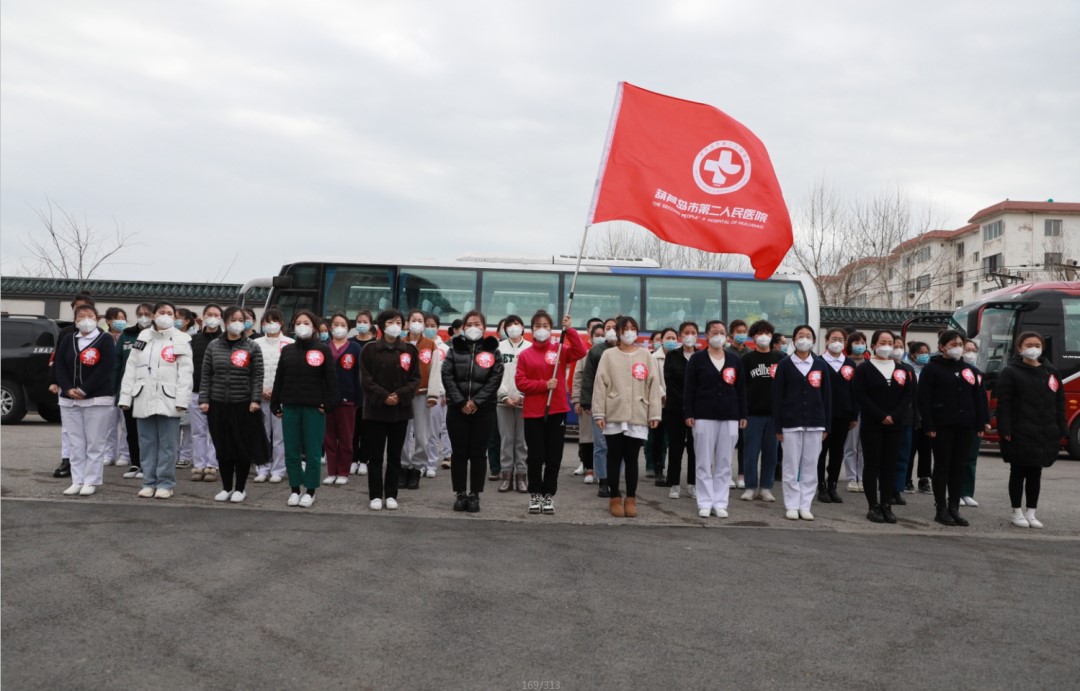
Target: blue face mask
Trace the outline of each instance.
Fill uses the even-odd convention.
[[[319,337],[320,341],[325,342],[329,341],[331,335],[327,332],[320,332]]]
[[[117,319],[112,322],[112,327],[117,331],[123,331],[127,327],[127,323],[125,320],[121,320]]]
[[[917,364],[921,366],[925,366],[930,360],[929,354],[920,354],[916,356],[915,360]]]
[[[741,333],[734,336],[736,343],[741,344],[745,343],[749,340],[749,336]]]
[[[852,353],[856,355],[863,355],[866,351],[866,344],[856,344],[852,346]]]
[[[664,350],[669,352],[677,350],[681,347],[681,343],[677,341],[663,341],[662,344]]]
[[[252,329],[254,325],[252,321],[250,320],[245,320],[244,323],[244,329],[246,330],[250,330]]]
[[[175,320],[174,323],[174,327],[179,330],[182,330],[183,326],[183,321],[181,320]]]
[[[437,329],[429,327],[425,327],[422,333],[424,337],[430,339],[434,339],[437,334]]]
[[[368,334],[371,330],[371,325],[367,323],[358,323],[356,326],[356,330],[358,334]]]

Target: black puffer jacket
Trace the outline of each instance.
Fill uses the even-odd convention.
[[[212,339],[206,348],[202,362],[199,397],[199,404],[214,402],[237,403],[250,402],[261,403],[264,378],[262,349],[246,336],[231,341],[226,337]]]
[[[1001,436],[1001,450],[1005,462],[1026,466],[1050,467],[1058,455],[1061,440],[1067,433],[1065,414],[1064,386],[1055,370],[1048,365],[1032,366],[1025,363],[1019,358],[1015,358],[1001,372],[996,385],[998,430]],[[1011,441],[1006,441],[1005,436],[1011,437]]]
[[[329,347],[310,337],[285,346],[281,353],[274,384],[271,401],[271,411],[275,414],[282,412],[282,405],[321,407],[328,412],[336,406],[338,399],[337,377],[335,364]]]
[[[450,405],[460,407],[471,399],[478,408],[493,408],[496,404],[496,395],[503,377],[503,366],[498,350],[498,340],[492,336],[485,337],[478,341],[470,341],[461,334],[452,339],[451,346],[444,359],[441,374],[447,398]]]
[[[412,402],[420,385],[420,365],[418,349],[400,338],[390,343],[380,337],[364,346],[360,354],[360,378],[363,391],[363,419],[384,422],[398,422],[412,419]],[[398,404],[393,406],[387,405],[384,400],[394,393],[398,394]]]

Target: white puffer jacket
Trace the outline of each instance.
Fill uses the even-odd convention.
[[[497,393],[497,400],[500,405],[507,405],[506,400],[510,395],[521,399],[522,395],[515,384],[515,376],[518,358],[523,351],[531,347],[531,342],[523,339],[516,346],[508,339],[501,340],[498,348],[503,364],[503,378]]]
[[[190,337],[174,328],[161,331],[149,327],[140,332],[131,350],[122,379],[119,405],[131,407],[134,418],[146,418],[156,415],[180,417],[181,413],[177,408],[186,410],[192,398],[193,378],[193,364]]]
[[[294,339],[282,335],[276,337],[262,336],[253,341],[260,347],[263,358],[263,368],[264,378],[263,389],[272,391],[281,350],[287,345],[294,343]]]

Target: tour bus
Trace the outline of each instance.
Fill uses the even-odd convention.
[[[1045,338],[1044,355],[1060,374],[1064,387],[1066,399],[1066,417],[1069,427],[1067,449],[1074,458],[1080,458],[1080,281],[1040,282],[1015,285],[991,292],[957,310],[952,318],[956,326],[979,344],[977,367],[984,372],[993,410],[995,403],[993,389],[998,374],[1014,355],[1016,336],[1025,331],[1036,331]],[[992,435],[988,440],[997,441]]]

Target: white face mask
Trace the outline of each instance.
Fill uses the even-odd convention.
[[[550,330],[543,328],[533,329],[533,339],[538,342],[543,343],[549,340],[551,334]],[[508,330],[508,334],[515,338],[520,335],[520,333],[516,334],[512,333],[516,328],[520,332],[520,327],[511,327]]]
[[[761,334],[756,336],[754,340],[756,345],[760,348],[768,348],[771,344],[772,340],[772,336],[768,334]]]
[[[811,339],[803,337],[805,338],[800,338],[795,341],[795,347],[798,352],[804,353],[810,351],[813,345],[813,341]]]
[[[344,339],[348,332],[347,328],[342,326],[332,327],[331,334],[335,339]]]
[[[371,325],[365,322],[358,322],[356,325],[356,330],[358,334],[368,334],[371,329]]]
[[[516,339],[521,337],[523,333],[523,327],[516,324],[514,324],[506,328],[506,332],[507,336],[513,339]],[[534,330],[534,338],[536,338],[538,330]]]
[[[960,360],[963,354],[963,347],[954,347],[946,350],[945,353],[946,357],[953,360]]]
[[[269,322],[264,324],[262,328],[264,333],[269,336],[275,336],[279,334],[281,330],[281,325],[275,322]]]
[[[97,325],[96,320],[89,318],[85,318],[77,321],[77,327],[81,333],[87,334],[96,329]]]
[[[904,355],[904,351],[901,349],[895,348],[891,354],[892,359],[897,361],[901,361]]]
[[[410,334],[414,335],[418,335],[422,333],[424,328],[424,325],[422,321],[409,321],[409,328]]]
[[[965,362],[970,365],[975,365],[977,361],[978,356],[977,352],[971,351],[973,352],[965,352],[962,357]]]
[[[827,350],[834,355],[838,355],[843,352],[845,345],[843,342],[834,342],[827,343]]]
[[[714,335],[709,338],[709,343],[710,347],[717,349],[721,349],[725,347],[727,340],[726,335]]]
[[[300,324],[295,327],[294,331],[297,338],[303,340],[309,339],[312,337],[314,330],[312,326],[305,324]]]
[[[391,339],[395,339],[399,337],[402,331],[402,327],[396,323],[394,324],[389,324],[382,330],[385,336]]]
[[[605,330],[605,340],[611,343],[614,343],[618,340],[618,336],[614,328]]]
[[[240,321],[230,321],[227,326],[227,330],[229,334],[234,335],[239,335],[245,331],[244,322]]]
[[[159,330],[165,330],[175,326],[175,319],[173,316],[164,314],[156,316],[154,322]]]
[[[623,332],[619,337],[622,343],[626,345],[631,345],[635,343],[638,337],[638,333],[632,330],[628,330]]]
[[[220,328],[222,323],[222,319],[215,317],[208,317],[204,319],[204,328],[208,329],[212,331]]]
[[[890,358],[894,350],[892,346],[880,346],[875,349],[875,354],[880,358],[886,359]]]
[[[691,335],[687,335],[682,337],[682,344],[687,347],[692,347],[696,346],[698,340],[696,336]]]
[[[606,342],[606,338],[602,336],[595,336],[597,337],[593,337],[592,342],[593,345],[598,345],[602,344]]]
[[[1042,353],[1042,349],[1035,347],[1024,349],[1021,353],[1022,356],[1030,360],[1037,360],[1041,357]]]
[[[466,338],[471,341],[478,341],[483,335],[483,330],[478,327],[473,326],[465,329],[464,333]]]
[[[153,323],[153,319],[149,316],[143,315],[137,317],[137,323],[139,327],[144,329],[149,327]],[[170,323],[172,321],[170,318]]]

